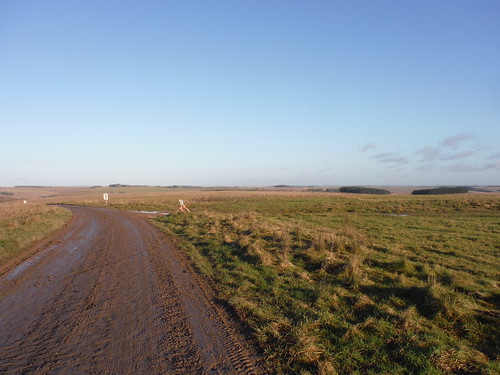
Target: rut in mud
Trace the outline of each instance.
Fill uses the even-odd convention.
[[[164,236],[137,214],[101,208],[85,207],[70,207],[74,217],[67,230],[26,261],[0,277],[0,374],[258,374],[263,372],[256,352],[240,333],[226,311],[213,302],[211,291],[173,246],[168,244]]]

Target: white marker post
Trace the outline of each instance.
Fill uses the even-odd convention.
[[[180,206],[178,210],[177,209],[176,213],[180,211],[184,213],[185,213],[185,211],[191,212],[190,211],[187,206],[188,206],[188,203],[184,203],[184,201],[183,200],[179,200],[179,204]]]
[[[105,200],[106,204],[107,205],[109,197],[108,198],[108,193],[103,193],[103,199]]]

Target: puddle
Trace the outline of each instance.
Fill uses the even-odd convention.
[[[134,210],[130,211],[130,212],[146,214],[151,214],[162,215],[166,216],[170,214],[171,213],[166,212],[154,211],[132,211]]]
[[[53,245],[44,249],[13,268],[10,272],[6,273],[4,280],[6,281],[10,281],[14,280],[17,276],[21,275],[24,271],[40,262],[46,254],[52,251],[56,248],[56,245]]]

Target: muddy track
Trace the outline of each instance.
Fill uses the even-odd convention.
[[[139,215],[110,209],[86,207],[68,207],[73,213],[73,219],[65,232],[44,246],[26,261],[0,277],[0,374],[264,374],[259,358],[251,344],[246,340],[226,311],[214,302],[213,294],[202,278],[194,272],[182,254],[167,242],[165,237]]]

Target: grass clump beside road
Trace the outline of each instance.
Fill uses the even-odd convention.
[[[222,298],[250,328],[263,350],[268,363],[280,374],[497,374],[500,370],[498,359],[500,339],[499,251],[500,247],[500,201],[497,196],[459,196],[437,197],[399,196],[347,196],[310,193],[262,194],[248,193],[191,193],[191,215],[178,214],[156,219],[158,225],[182,240],[189,254],[199,269],[213,280]],[[133,209],[173,206],[176,200],[162,201],[156,198],[156,202],[137,200],[128,204],[122,202],[118,207]]]
[[[0,267],[21,254],[38,241],[42,240],[58,229],[59,229],[70,220],[71,214],[68,210],[58,207],[35,203],[24,204],[19,202],[5,202],[0,205]]]

